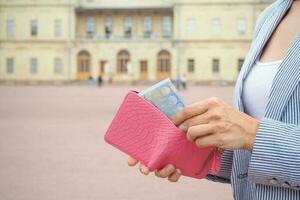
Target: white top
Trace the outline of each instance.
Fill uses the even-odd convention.
[[[256,61],[246,78],[243,88],[243,95],[242,95],[245,113],[246,113],[253,117],[257,119],[261,119],[263,117],[267,103],[270,91],[274,77],[277,71],[279,65],[281,64],[282,60],[278,60],[273,62],[263,63]]]

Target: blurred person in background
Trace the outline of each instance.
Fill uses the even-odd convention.
[[[93,87],[94,85],[94,80],[92,76],[89,76],[87,83],[88,81],[88,85],[89,87]]]
[[[182,82],[180,76],[178,75],[176,79],[176,87],[179,92],[181,90]]]
[[[100,75],[99,75],[97,80],[98,82],[98,86],[101,87],[103,82],[102,76]]]
[[[287,199],[300,200],[300,19],[300,0],[277,0],[265,10],[259,17],[255,27],[252,44],[236,83],[234,95],[234,108],[218,98],[209,98],[189,105],[172,117],[172,121],[181,129],[186,132],[186,138],[199,147],[206,147],[210,146],[224,148],[225,151],[221,159],[221,171],[216,175],[207,174],[206,179],[224,183],[231,183],[234,197],[238,200],[252,200],[256,199],[271,200]],[[156,177],[166,178],[172,182],[178,181],[181,175],[181,171],[169,163],[164,168],[155,170]],[[149,169],[140,163],[139,168],[142,174],[149,175]],[[127,163],[133,167],[139,162],[130,156]]]
[[[184,73],[181,79],[182,85],[183,90],[186,90],[187,85],[187,81],[186,76]]]

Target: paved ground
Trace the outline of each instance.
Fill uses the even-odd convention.
[[[58,87],[42,86],[0,86],[0,200],[7,200],[121,200],[199,200],[203,199],[216,200],[228,200],[232,199],[230,186],[223,184],[183,177],[176,183],[171,183],[165,180],[157,178],[153,175],[145,176],[141,175],[136,168],[129,168],[126,163],[127,156],[113,148],[104,142],[103,135],[109,123],[128,89],[132,88],[139,90],[146,86],[109,86],[102,88],[89,88],[77,86]],[[231,104],[233,87],[195,87],[181,93],[188,103],[210,96],[219,96]]]

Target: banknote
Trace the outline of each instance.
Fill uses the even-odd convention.
[[[185,103],[175,87],[172,83],[170,79],[166,79],[162,81],[161,81],[145,90],[140,92],[139,95],[143,97],[148,101],[154,105],[162,112],[168,117],[170,117],[185,107]]]

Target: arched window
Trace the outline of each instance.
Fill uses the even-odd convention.
[[[127,73],[127,65],[130,60],[130,55],[128,51],[124,50],[123,50],[119,52],[117,56],[117,73],[124,74],[122,73]]]
[[[88,51],[83,50],[79,52],[77,58],[77,78],[82,80],[86,79],[90,76],[91,66],[91,57]]]
[[[158,53],[158,72],[170,72],[171,66],[171,56],[169,52],[165,50],[163,50]]]

